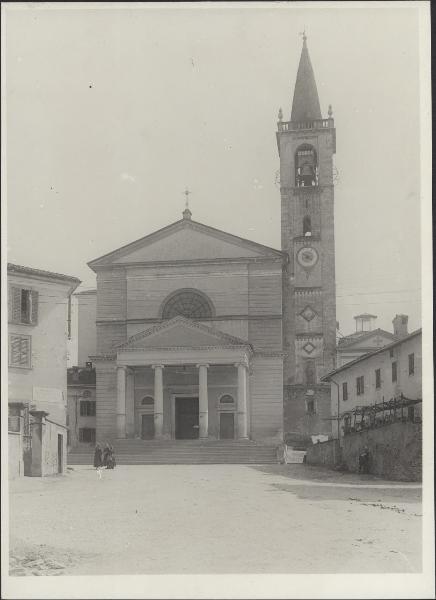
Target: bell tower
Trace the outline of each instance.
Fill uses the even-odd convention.
[[[308,442],[310,435],[331,433],[331,421],[325,419],[330,416],[330,384],[320,383],[320,378],[335,367],[336,335],[333,156],[336,150],[336,138],[331,106],[326,119],[322,118],[315,77],[309,55],[306,35],[303,33],[303,45],[297,74],[290,121],[284,121],[281,108],[279,114],[277,140],[280,164],[281,216],[281,245],[289,260],[283,274],[283,348],[286,355],[284,362],[284,432],[288,439],[297,443]]]

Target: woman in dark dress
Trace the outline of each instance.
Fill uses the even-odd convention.
[[[95,448],[94,459],[94,467],[98,469],[99,468],[101,468],[102,464],[102,449],[99,443],[97,443]]]
[[[113,446],[111,445],[109,445],[109,452],[106,459],[106,465],[107,469],[114,469],[114,468],[116,464],[115,459]]]
[[[108,465],[108,460],[111,453],[110,447],[109,443],[106,443],[103,452],[103,458],[102,462],[103,466],[107,467]]]

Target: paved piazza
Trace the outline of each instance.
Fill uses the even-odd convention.
[[[103,471],[101,480],[92,467],[74,467],[65,477],[27,478],[11,482],[10,508],[11,558],[11,575],[194,573],[360,573],[417,572],[421,570],[421,487],[416,484],[388,482],[369,476],[341,474],[301,465],[245,466],[239,465],[119,466],[113,471]]]

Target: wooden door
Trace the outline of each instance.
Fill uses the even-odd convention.
[[[198,398],[176,398],[175,416],[176,420],[176,439],[195,439],[199,437],[199,402]]]
[[[154,414],[142,414],[142,424],[141,435],[142,439],[154,439],[155,432],[154,427]]]
[[[220,415],[220,439],[234,439],[234,413],[230,413],[222,412]]]

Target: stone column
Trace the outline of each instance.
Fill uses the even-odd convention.
[[[155,434],[156,438],[162,437],[163,433],[163,371],[164,365],[152,365],[152,369],[154,369],[154,412]]]
[[[199,364],[197,366],[199,370],[199,437],[202,439],[208,438],[208,393],[207,374],[208,364]]]
[[[131,369],[127,369],[126,380],[126,438],[133,438],[134,436],[135,419],[134,398],[134,371]]]
[[[126,367],[117,367],[117,403],[116,426],[116,430],[117,438],[126,438]]]
[[[240,439],[248,439],[247,428],[247,365],[243,363],[237,363],[236,366],[238,370],[238,387],[237,410],[238,431],[236,436]]]

